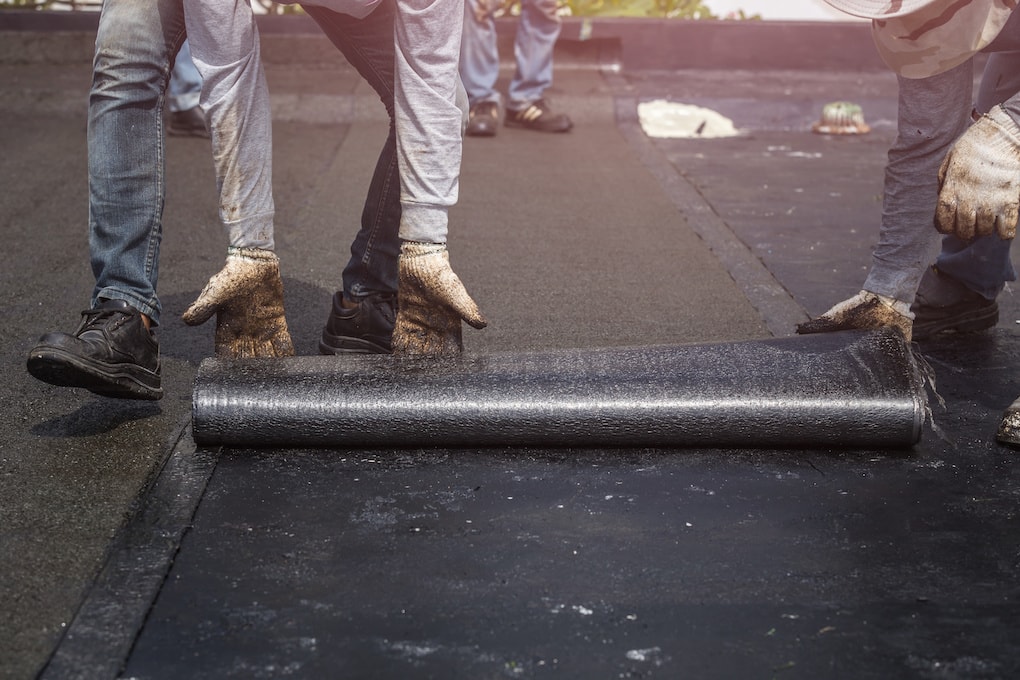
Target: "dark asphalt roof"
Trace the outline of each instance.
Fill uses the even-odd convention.
[[[993,440],[1000,413],[1017,395],[1017,301],[1006,291],[997,329],[915,346],[938,377],[932,417],[918,445],[905,451],[746,449],[265,450],[196,448],[189,432],[192,376],[212,346],[212,327],[188,328],[178,318],[224,257],[207,141],[173,138],[167,145],[167,196],[160,291],[166,311],[160,334],[166,397],[157,404],[120,402],[39,384],[24,372],[24,356],[41,333],[74,328],[89,294],[84,116],[89,77],[89,30],[51,34],[0,23],[0,138],[5,252],[0,392],[7,411],[0,433],[0,602],[0,678],[71,676],[175,677],[323,677],[757,677],[1010,677],[1020,671],[1020,650],[1011,628],[1017,614],[1016,454]],[[451,261],[492,322],[484,331],[465,330],[468,353],[728,341],[790,335],[795,323],[858,291],[877,232],[885,152],[894,134],[895,80],[869,60],[865,32],[839,40],[786,25],[805,45],[858,55],[861,69],[825,63],[664,63],[670,46],[637,31],[660,68],[618,66],[634,43],[569,45],[549,99],[578,123],[567,136],[512,130],[466,142],[460,202],[451,214]],[[289,320],[299,352],[313,354],[386,126],[374,94],[314,39],[266,29],[267,68],[274,99],[274,187]],[[637,103],[658,98],[707,106],[733,119],[744,134],[721,140],[650,139],[636,122]],[[874,132],[862,137],[825,137],[809,132],[824,102],[859,102]],[[703,27],[684,27],[718,54],[738,42]]]

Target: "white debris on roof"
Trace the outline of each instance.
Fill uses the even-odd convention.
[[[698,106],[661,100],[638,103],[638,117],[643,130],[649,137],[672,138],[709,138],[732,137],[740,134],[731,120],[713,110]]]

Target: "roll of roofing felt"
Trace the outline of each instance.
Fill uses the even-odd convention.
[[[251,360],[208,359],[201,363],[194,386],[193,431],[196,442],[203,445],[298,447],[514,447],[908,447],[918,441],[927,409],[923,379],[908,345],[897,331],[846,332],[719,344],[565,350],[465,356],[457,359],[398,358],[382,355],[312,356]]]

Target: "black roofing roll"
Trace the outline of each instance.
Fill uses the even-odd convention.
[[[926,413],[924,382],[908,344],[895,330],[874,331],[855,331],[729,343],[497,353],[452,359],[398,358],[382,355],[311,356],[248,360],[207,359],[201,364],[193,387],[193,435],[201,445],[296,447],[514,447],[909,447],[918,441]]]

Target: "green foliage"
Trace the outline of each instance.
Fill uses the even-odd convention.
[[[718,19],[700,0],[653,0],[653,5],[646,15],[660,18],[703,19]]]
[[[564,15],[580,17],[619,17],[684,19],[691,20],[736,19],[745,20],[760,19],[760,15],[748,15],[741,9],[730,16],[722,17],[716,15],[700,0],[561,0],[561,10]],[[510,0],[506,9],[506,14],[517,14],[519,10],[519,0]]]
[[[5,9],[50,9],[56,3],[45,0],[0,0],[0,10]]]
[[[254,0],[254,4],[258,5],[268,14],[280,15],[289,14],[304,14],[299,4],[283,4],[275,2],[271,0]]]
[[[103,0],[0,0],[0,10],[59,10],[82,11],[97,11],[101,9]]]

